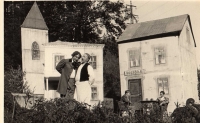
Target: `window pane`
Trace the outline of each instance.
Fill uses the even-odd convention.
[[[155,50],[154,54],[155,52],[155,64],[165,64],[166,63],[165,52],[164,47],[158,47],[160,48],[155,48],[154,52]]]
[[[32,50],[39,50],[39,44],[38,46],[37,42],[33,42],[32,46]]]
[[[58,62],[59,60],[59,56],[55,56],[55,62]]]
[[[57,65],[62,59],[64,59],[64,56],[62,55],[55,55],[55,69]]]
[[[158,81],[158,92],[163,91],[163,86],[162,79],[159,78]]]
[[[98,98],[97,97],[97,93],[92,93],[92,100],[97,100]]]
[[[168,90],[169,89],[168,82],[167,78],[165,78],[164,80],[163,78],[164,90],[167,95],[169,93]]]
[[[96,60],[96,56],[93,56],[94,60],[95,62]]]
[[[92,89],[91,93],[92,91],[91,96],[92,100],[97,100],[98,99],[97,94],[97,87],[91,87],[91,91]]]
[[[130,67],[135,67],[140,66],[140,51],[138,50],[130,50],[129,53],[129,61]]]
[[[129,61],[132,61],[133,59],[133,54],[131,49],[129,52]]]
[[[96,93],[97,91],[97,87],[92,87],[92,93]]]
[[[161,92],[159,91],[163,91],[166,93],[164,94],[169,94],[169,89],[168,82],[168,78],[158,78],[158,91]]]
[[[93,69],[96,69],[96,62],[93,62]]]
[[[65,58],[63,57],[65,56],[60,56],[60,57],[59,61]]]
[[[37,60],[41,57],[39,57],[40,55],[39,54],[39,50],[32,50],[32,58],[33,60]]]

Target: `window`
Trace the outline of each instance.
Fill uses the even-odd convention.
[[[160,91],[164,91],[166,93],[164,94],[169,94],[169,89],[168,82],[168,78],[167,77],[165,78],[159,78],[157,79],[158,83],[158,93],[160,93]]]
[[[64,60],[64,55],[55,55],[55,69],[57,65],[63,58]]]
[[[97,87],[91,87],[91,100],[98,100],[98,98]]]
[[[32,45],[32,60],[39,60],[40,58],[40,53],[39,46],[37,42],[33,42]]]
[[[138,50],[129,50],[129,62],[130,68],[135,67],[139,67],[140,65],[140,51]]]
[[[89,61],[90,65],[94,68],[92,69],[96,69],[96,63],[97,59],[96,61],[96,56],[91,56],[90,63]]]
[[[189,29],[190,28],[186,27],[186,39],[189,44],[190,42],[190,34]]]
[[[161,64],[165,64],[166,62],[165,51],[164,47],[158,47],[154,49],[155,55],[155,64],[157,65]]]

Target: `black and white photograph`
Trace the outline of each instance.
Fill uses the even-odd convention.
[[[2,2],[3,6],[3,30],[2,56],[3,60],[2,102],[3,106],[2,119],[3,123],[200,123],[200,14],[200,0],[133,0],[97,0],[91,1],[87,0],[61,1],[42,1],[38,0],[34,1],[8,1],[6,0]]]

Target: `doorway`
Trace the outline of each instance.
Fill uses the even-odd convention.
[[[131,106],[137,107],[136,106],[140,105],[140,101],[142,100],[142,90],[141,83],[141,79],[131,79],[129,80],[128,81],[128,89],[130,90],[131,96],[130,94],[130,99],[132,103]]]

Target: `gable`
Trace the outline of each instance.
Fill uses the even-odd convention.
[[[133,24],[128,26],[123,33],[119,38],[117,41],[117,43],[129,42],[151,39],[164,37],[171,36],[176,36],[180,35],[180,33],[186,21],[187,20],[191,20],[189,19],[189,15],[185,14],[186,15],[183,15],[167,18],[156,20],[144,22]],[[190,25],[191,27],[191,25],[190,21],[189,21]]]
[[[40,29],[44,30],[48,30],[48,28],[40,11],[38,6],[36,2],[34,2],[34,3],[28,14],[25,19],[22,25],[20,26],[26,28]]]

